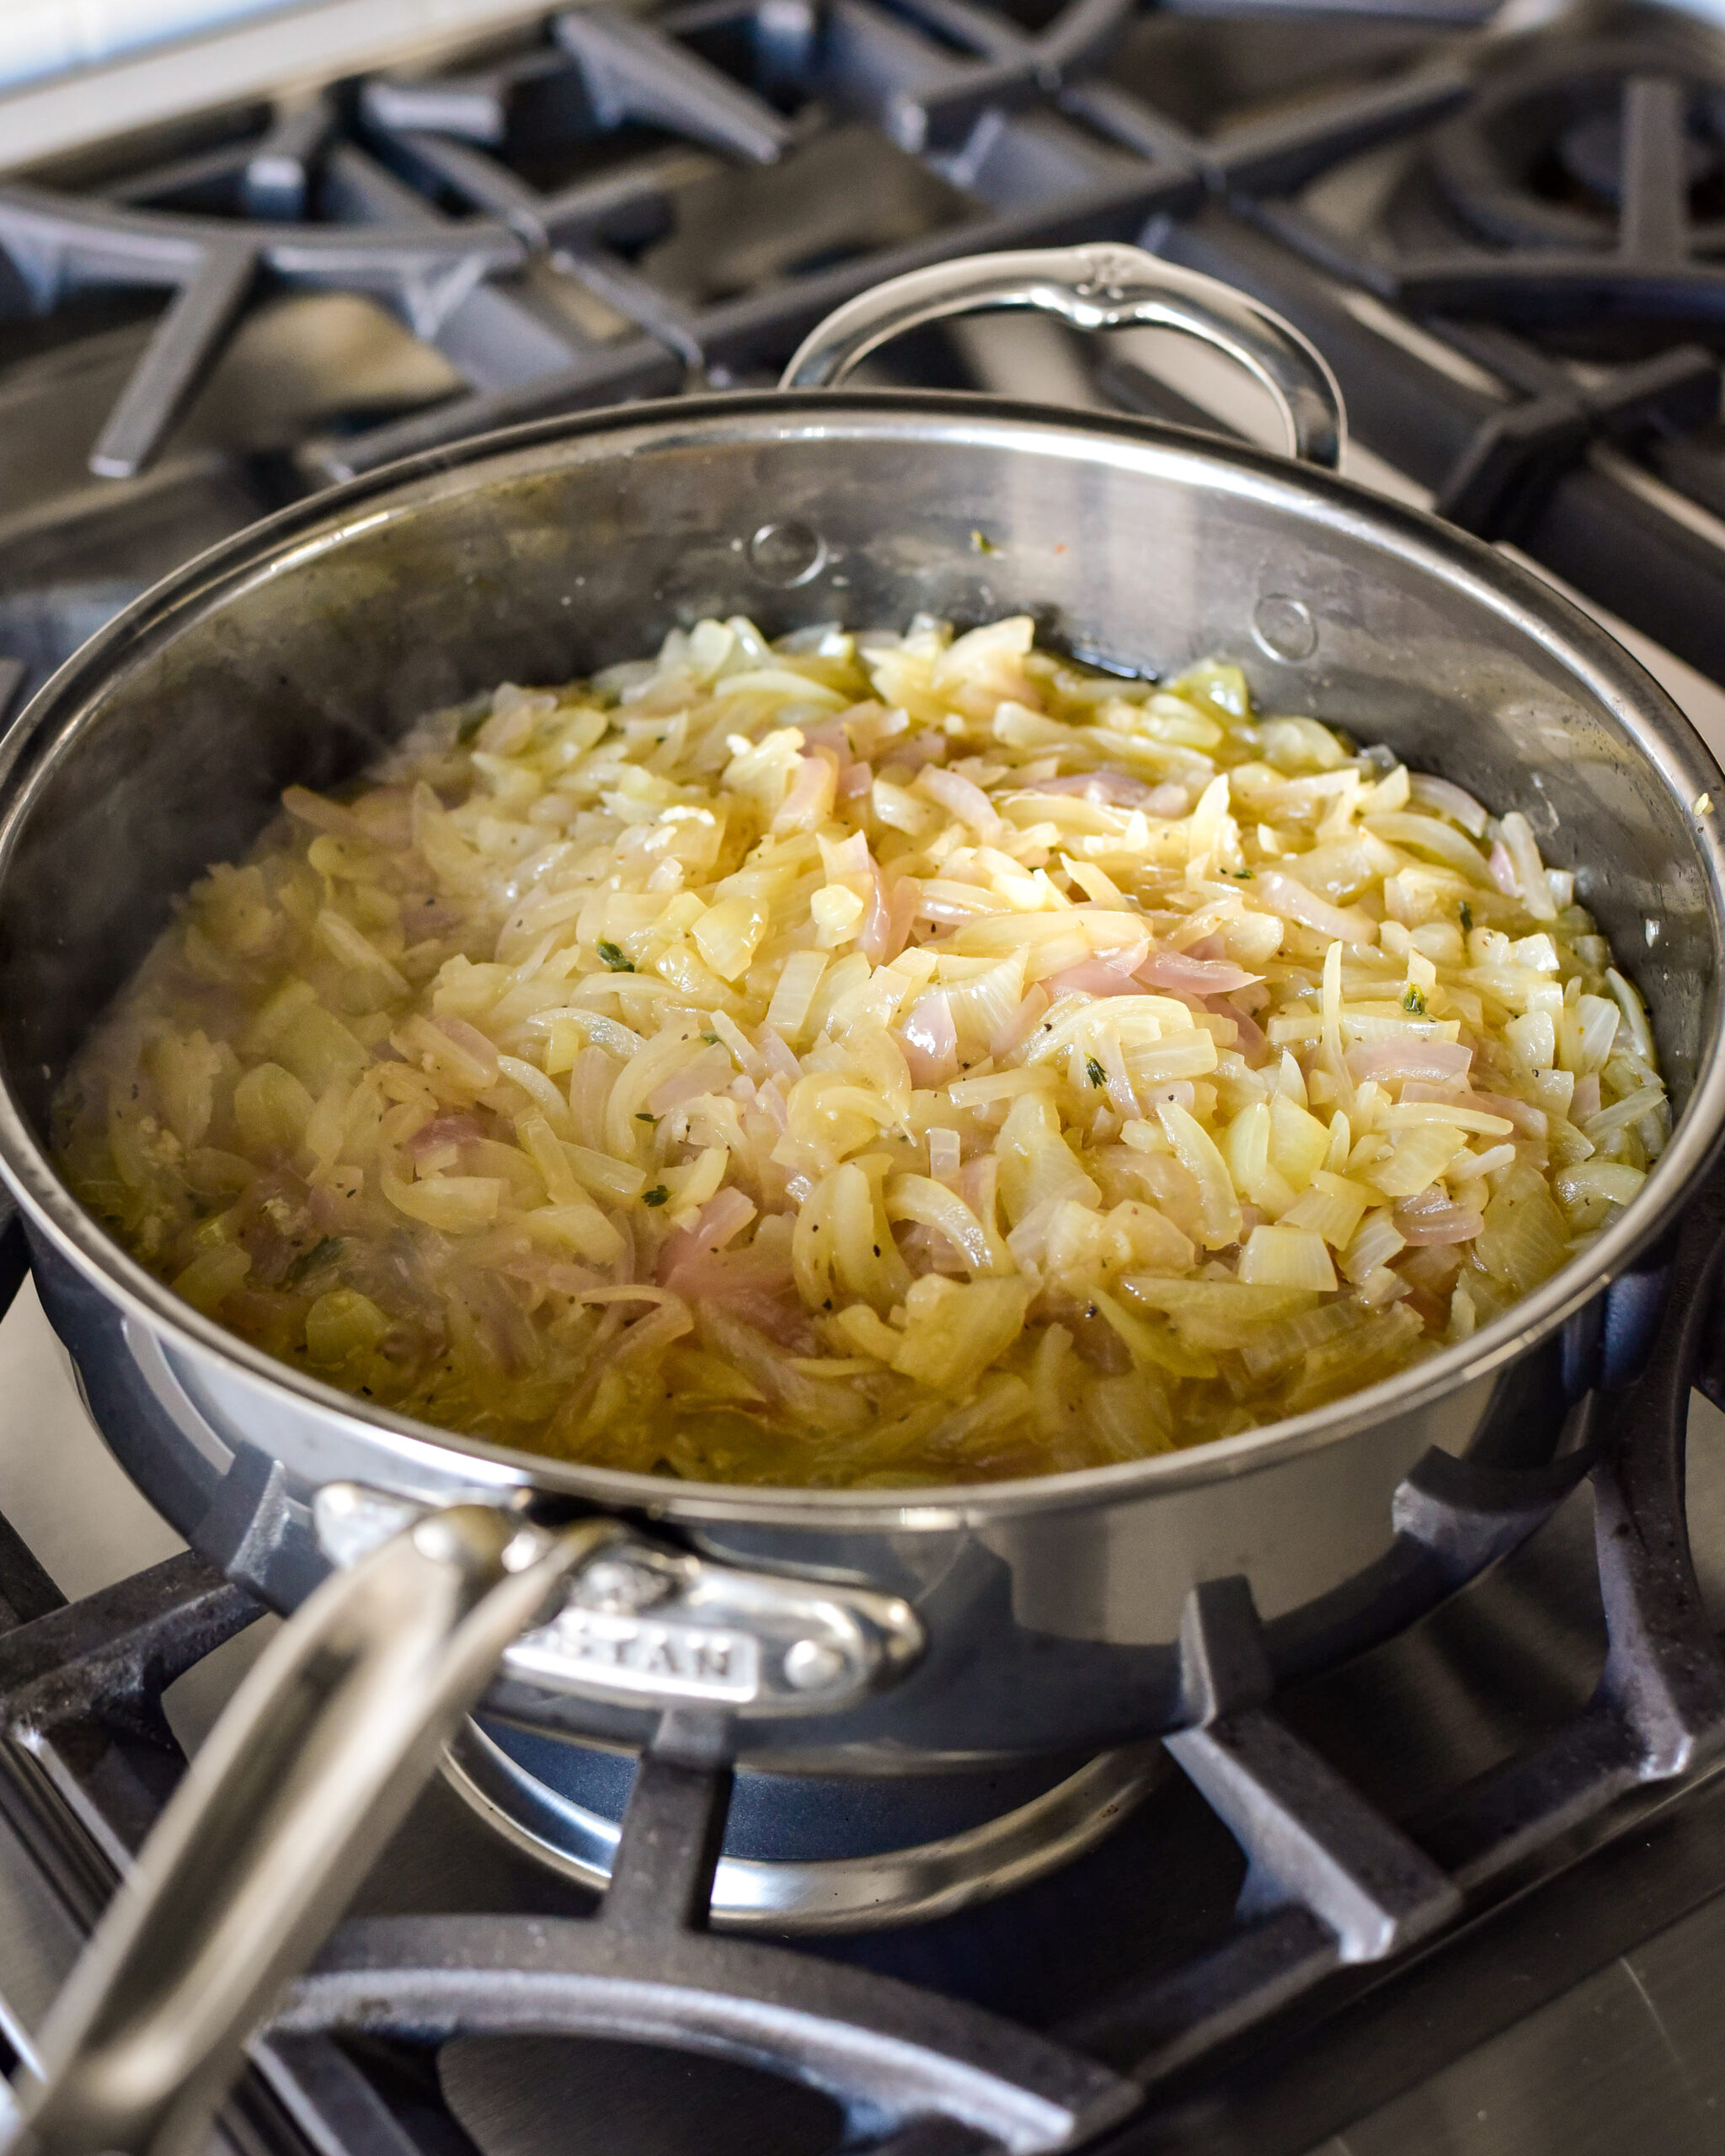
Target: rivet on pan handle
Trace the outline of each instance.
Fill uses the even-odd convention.
[[[836,387],[871,352],[900,334],[944,318],[985,311],[1028,307],[1057,315],[1078,329],[1159,327],[1191,336],[1221,351],[1258,380],[1274,399],[1287,432],[1290,454],[1332,470],[1339,465],[1346,438],[1345,411],[1337,380],[1316,349],[1288,322],[1248,295],[1215,280],[1122,244],[1090,244],[1067,248],[1016,251],[961,258],[907,274],[859,295],[820,323],[794,354],[779,384],[786,390]]]

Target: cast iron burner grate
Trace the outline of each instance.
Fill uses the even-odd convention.
[[[170,302],[90,452],[97,472],[126,478],[148,465],[249,307],[274,291],[346,291],[370,296],[448,360],[464,387],[429,411],[360,424],[306,451],[304,473],[318,483],[516,419],[677,389],[692,369],[718,382],[781,363],[823,314],[865,286],[946,255],[1019,245],[1135,236],[1151,216],[1191,198],[1189,173],[1119,148],[1049,108],[1048,92],[1112,39],[1133,0],[1071,0],[1035,34],[963,0],[923,0],[921,29],[868,0],[698,0],[646,20],[601,7],[553,17],[542,38],[474,71],[405,80],[384,76],[94,190],[24,182],[0,189],[0,243],[17,283],[13,304],[45,313],[83,288],[169,291]]]
[[[1183,1637],[1194,1724],[1167,1748],[1237,1844],[1246,1869],[1231,1917],[1195,1941],[1135,1934],[1132,1957],[1071,2011],[1033,2031],[953,1994],[914,1983],[916,1933],[832,1951],[710,1935],[704,1919],[729,1801],[729,1772],[702,1761],[710,1732],[674,1716],[637,1774],[611,1885],[597,1910],[546,1876],[531,1907],[516,1883],[488,1913],[362,1913],[344,1924],[260,2040],[228,2126],[243,2147],[310,2144],[348,2156],[441,2156],[467,2143],[450,2124],[427,2132],[423,2101],[393,2105],[375,2062],[438,2055],[457,2116],[484,2117],[511,2042],[579,2036],[743,2059],[824,2092],[853,2145],[911,2156],[1081,2145],[1147,2150],[1182,2090],[1385,1983],[1398,1966],[1432,1959],[1487,1913],[1712,1780],[1725,1753],[1725,1664],[1702,1606],[1684,1523],[1685,1437],[1691,1385],[1725,1397],[1717,1307],[1725,1281],[1725,1179],[1716,1178],[1690,1209],[1669,1262],[1640,1274],[1629,1299],[1669,1278],[1671,1294],[1647,1367],[1596,1398],[1591,1418],[1594,1552],[1607,1638],[1602,1674],[1587,1702],[1457,1789],[1393,1817],[1327,1759],[1269,1690],[1249,1605],[1226,1580],[1194,1592]],[[172,1787],[179,1761],[161,1705],[172,1679],[253,1620],[257,1606],[190,1555],[67,1607],[11,1531],[0,1525],[0,1592],[14,1628],[0,1634],[0,1807],[85,1928]],[[1475,1489],[1418,1529],[1472,1545],[1514,1529]],[[997,1941],[1028,1918],[1008,1899],[989,1913]],[[1621,1299],[1599,1346],[1611,1369]],[[1081,1885],[1068,1925],[1097,1905]],[[487,2156],[514,2145],[480,2129]]]
[[[364,414],[299,449],[300,480],[318,484],[485,429],[564,408],[772,375],[823,314],[866,286],[945,256],[1009,247],[1151,235],[1218,182],[1279,186],[1445,110],[1466,88],[1454,67],[1349,83],[1235,136],[1222,160],[1161,118],[1115,52],[1137,38],[1136,0],[1066,0],[1029,28],[1011,11],[967,0],[686,0],[647,19],[600,6],[551,17],[541,37],[458,72],[368,77],[296,109],[250,115],[162,162],[83,164],[0,188],[0,252],[12,271],[9,312],[48,315],[79,294],[169,294],[167,307],[89,452],[97,473],[124,478],[147,467],[249,312],[279,291],[352,292],[374,300],[446,361],[462,386],[426,410]],[[1400,37],[1478,19],[1478,0],[1378,1],[1359,11],[1398,23]]]
[[[1240,70],[1263,26],[1216,25],[1214,42],[1185,51],[1167,18],[1139,18],[1100,67],[1063,86],[1060,105],[1116,140],[1199,175],[1204,198],[1169,221],[1155,243],[1171,259],[1240,286],[1288,317],[1323,350],[1345,392],[1353,436],[1427,494],[1438,513],[1487,539],[1508,539],[1706,675],[1725,680],[1725,637],[1711,626],[1725,553],[1725,425],[1721,425],[1719,352],[1725,344],[1725,256],[1720,255],[1725,51],[1717,34],[1665,12],[1608,4],[1589,10],[1593,36],[1568,18],[1530,37],[1436,40],[1391,52],[1372,77],[1337,90],[1304,82],[1279,102],[1259,80],[1237,113],[1189,89]],[[1129,407],[1186,424],[1215,424],[1130,359],[1108,359],[1101,386]]]
[[[1077,240],[1134,239],[1249,288],[1313,335],[1341,376],[1358,438],[1430,492],[1439,511],[1486,537],[1509,537],[1700,670],[1725,680],[1725,622],[1713,600],[1725,558],[1725,429],[1719,423],[1722,59],[1716,38],[1636,13],[1602,45],[1563,25],[1530,42],[1469,35],[1480,0],[1372,0],[1345,20],[1268,0],[1240,17],[1203,21],[1130,0],[681,0],[645,15],[600,5],[560,14],[429,72],[372,74],[300,103],[212,114],[152,141],[111,143],[0,185],[0,450],[10,504],[0,520],[0,646],[39,681],[102,616],[168,563],[307,489],[512,420],[698,387],[767,382],[820,316],[873,281],[957,253]],[[975,347],[928,332],[884,360],[908,379],[996,387]],[[1316,199],[1398,157],[1405,179],[1362,228],[1336,224]],[[1100,386],[1134,406],[1189,424],[1215,424],[1130,363],[1103,362]],[[85,461],[108,483],[77,489]]]
[[[1450,208],[1495,251],[1487,256],[1418,253],[1397,271],[1397,291],[1415,311],[1485,315],[1537,328],[1638,325],[1719,338],[1725,327],[1725,74],[1708,77],[1674,64],[1668,54],[1633,42],[1599,42],[1539,56],[1485,84],[1466,109],[1436,131],[1430,150],[1433,174]]]
[[[1686,335],[1719,344],[1725,323],[1725,66],[1718,51],[1651,39],[1578,40],[1573,37],[1482,69],[1468,98],[1434,127],[1374,227],[1349,245],[1294,204],[1269,208],[1264,223],[1312,259],[1324,259],[1415,317],[1492,321],[1605,357],[1638,355]]]

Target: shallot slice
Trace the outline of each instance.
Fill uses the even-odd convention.
[[[956,1071],[958,1039],[955,1024],[948,996],[938,990],[921,997],[906,1017],[899,1036],[915,1086],[927,1089],[945,1083]]]
[[[1045,985],[1054,995],[1076,990],[1105,997],[1146,992],[1130,973],[1124,974],[1105,958],[1092,956],[1046,978]]]
[[[1090,771],[1040,780],[1023,790],[1035,793],[1075,796],[1098,803],[1140,810],[1161,820],[1185,815],[1189,803],[1186,788],[1167,782],[1153,786],[1124,773]]]
[[[1476,839],[1484,836],[1489,819],[1488,812],[1471,793],[1450,782],[1430,775],[1415,774],[1410,779],[1410,793],[1418,807],[1434,808],[1449,816]]]
[[[994,805],[981,788],[954,771],[931,766],[925,768],[917,782],[918,789],[972,829],[984,841],[992,840],[1002,830],[1002,820]]]
[[[459,1144],[486,1136],[484,1127],[474,1114],[453,1113],[440,1116],[424,1125],[406,1141],[405,1150],[415,1161],[446,1144]]]
[[[1395,1077],[1438,1081],[1465,1081],[1472,1060],[1473,1049],[1461,1044],[1409,1034],[1356,1045],[1348,1049],[1344,1058],[1349,1075],[1356,1084]]]
[[[870,893],[857,940],[857,948],[873,963],[879,964],[885,959],[892,925],[891,910],[884,891],[879,869],[870,858]]]
[[[1247,987],[1263,978],[1227,961],[1195,958],[1184,952],[1156,950],[1135,968],[1135,978],[1148,987],[1188,992],[1200,996],[1232,992]]]
[[[1450,1245],[1471,1241],[1481,1232],[1484,1224],[1482,1213],[1475,1207],[1448,1202],[1423,1208],[1404,1206],[1397,1209],[1394,1216],[1397,1230],[1408,1244],[1422,1246]]]
[[[1290,876],[1274,869],[1261,868],[1257,871],[1253,896],[1261,906],[1281,917],[1343,942],[1370,942],[1376,933],[1376,923],[1359,910],[1342,910],[1328,903]]]
[[[1218,995],[1205,998],[1208,1006],[1216,1015],[1231,1019],[1236,1027],[1236,1047],[1252,1069],[1258,1068],[1271,1054],[1268,1038],[1257,1023],[1255,1018],[1242,1009],[1237,1001],[1230,996]]]
[[[657,1270],[660,1283],[676,1285],[674,1277],[685,1263],[702,1255],[713,1256],[725,1246],[755,1216],[756,1209],[751,1200],[734,1186],[726,1186],[708,1200],[691,1225],[676,1232],[667,1241]]]
[[[1050,1006],[1051,995],[1044,984],[1033,986],[1014,1011],[1010,1015],[991,1038],[989,1044],[991,1056],[997,1061],[1007,1056],[1028,1038]]]

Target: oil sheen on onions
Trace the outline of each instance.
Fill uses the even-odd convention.
[[[59,1100],[58,1158],[72,1189],[111,1233],[190,1303],[284,1361],[394,1411],[498,1444],[617,1470],[756,1486],[923,1486],[1072,1471],[1200,1444],[1322,1406],[1471,1333],[1567,1261],[1637,1189],[1669,1123],[1642,1002],[1526,824],[1305,718],[1260,715],[1237,667],[1210,664],[1168,685],[1109,677],[1039,648],[1021,616],[956,635],[938,621],[871,634],[814,629],[771,644],[742,618],[672,633],[657,655],[558,689],[503,687],[425,722],[340,801],[293,788],[248,862],[210,871],[78,1062]]]

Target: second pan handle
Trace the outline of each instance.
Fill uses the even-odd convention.
[[[1082,330],[1156,326],[1191,336],[1222,352],[1258,381],[1275,401],[1286,429],[1290,454],[1324,468],[1338,467],[1347,435],[1340,387],[1319,351],[1284,318],[1232,286],[1126,245],[1097,243],[1071,248],[1017,251],[959,258],[895,278],[857,296],[819,324],[794,354],[779,383],[786,390],[836,386],[867,355],[896,335],[939,319],[979,312],[1028,308],[1050,312]]]

